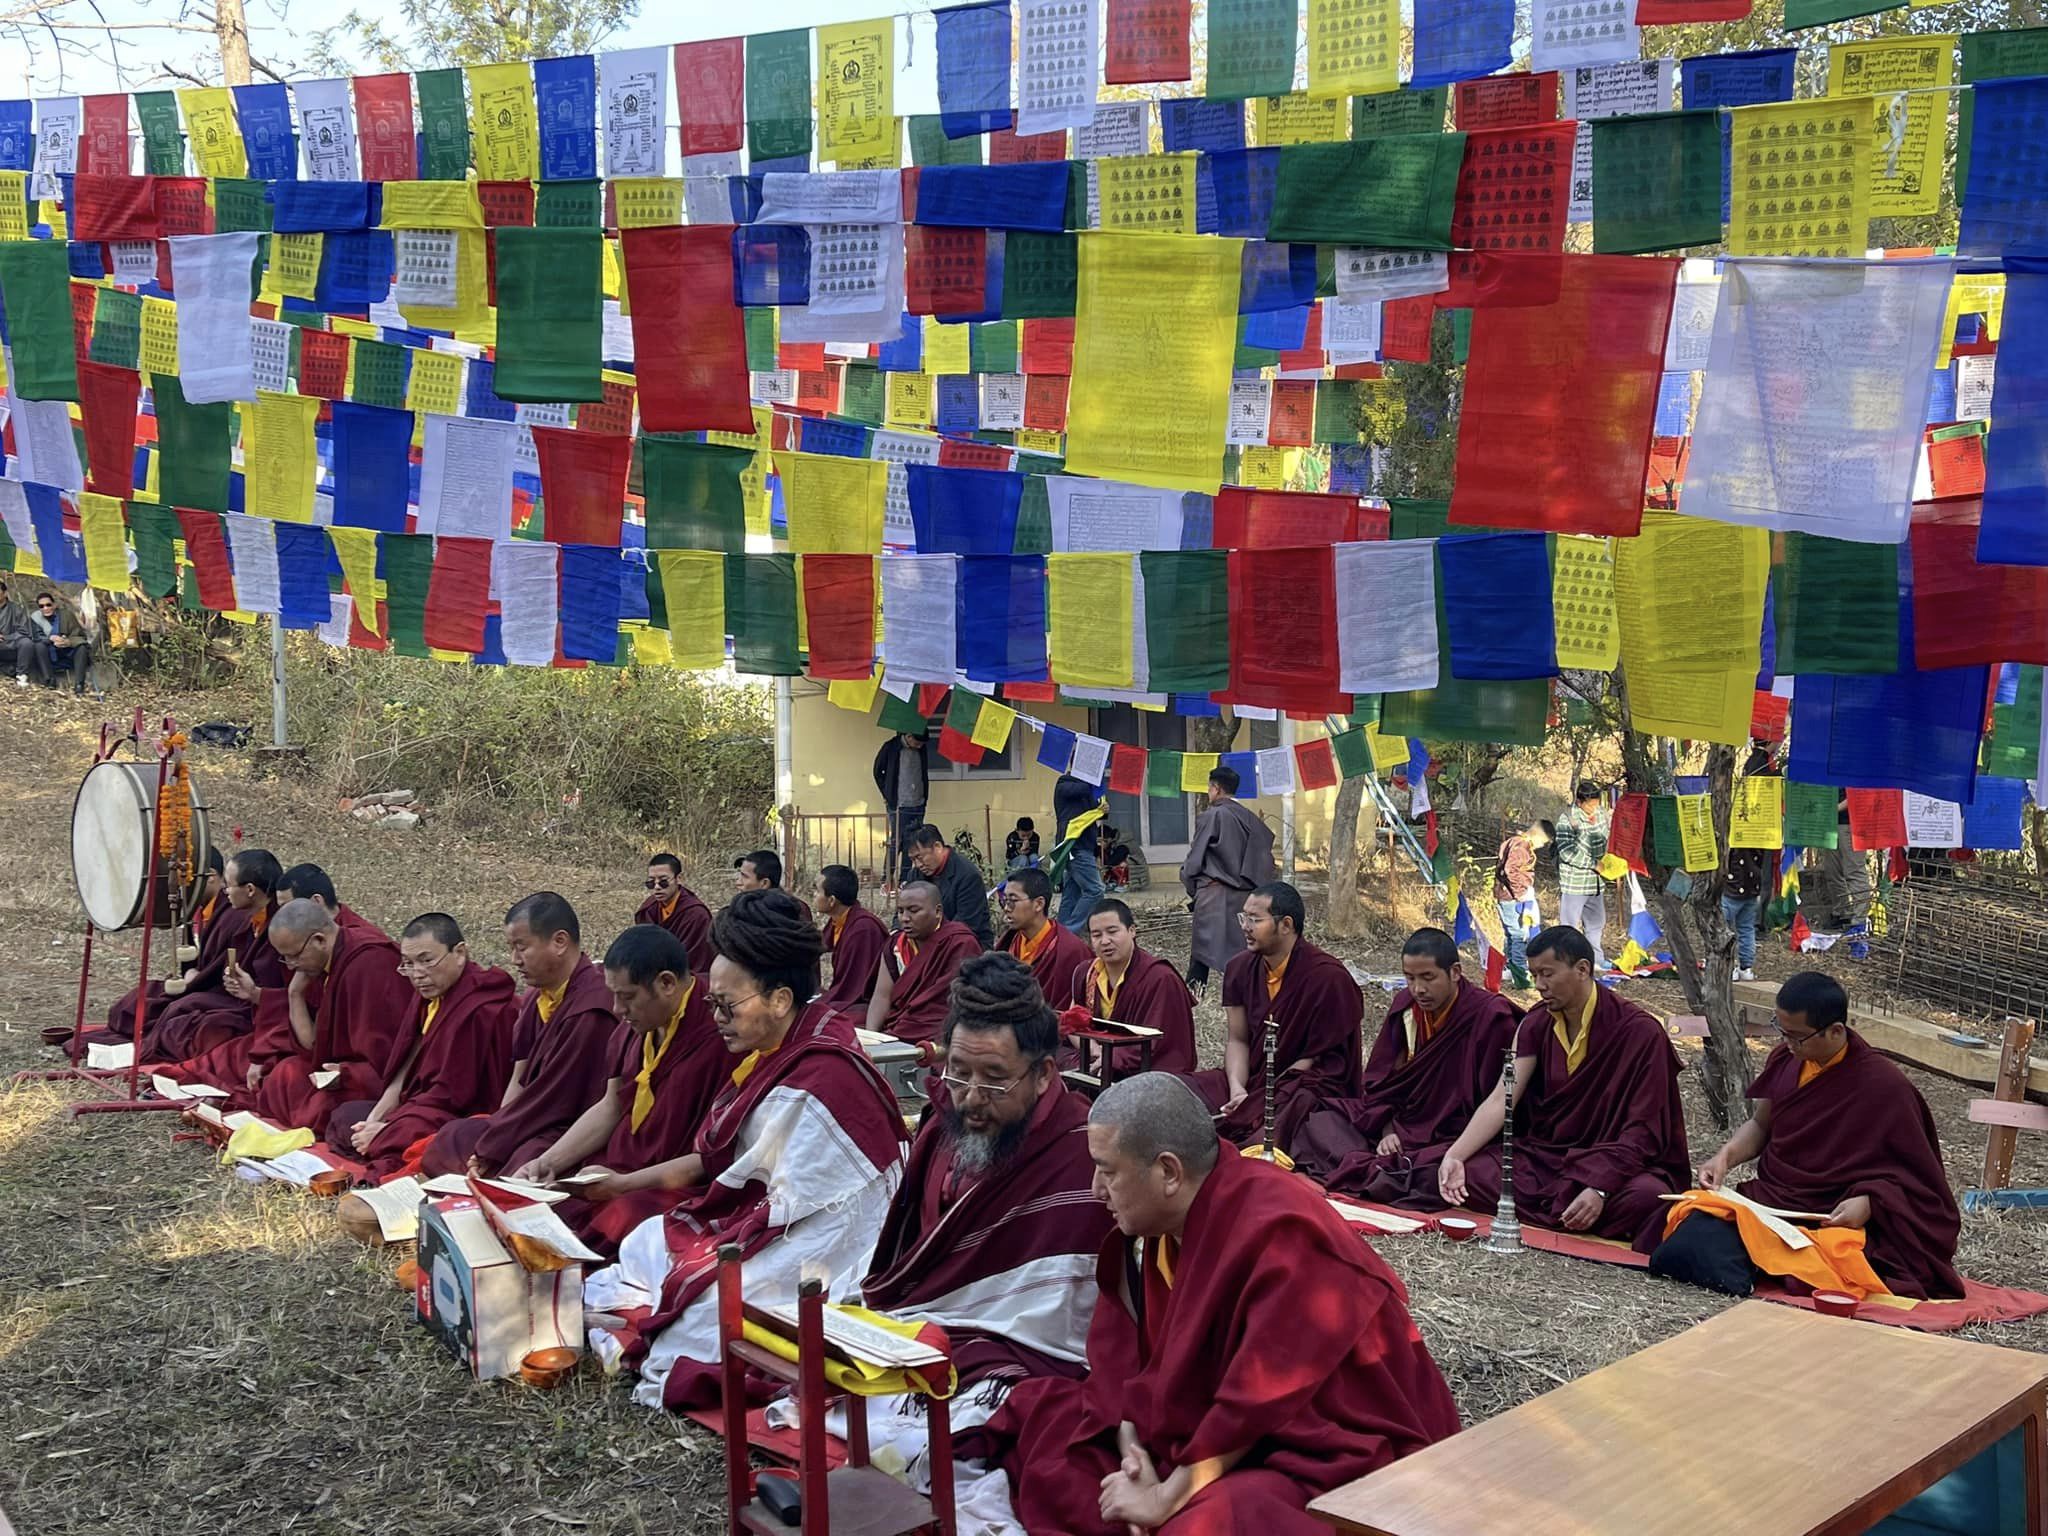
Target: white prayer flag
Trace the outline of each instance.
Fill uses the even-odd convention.
[[[1290,747],[1281,746],[1256,751],[1256,769],[1258,788],[1260,796],[1290,793],[1296,788],[1294,753]]]
[[[0,525],[4,525],[8,537],[21,554],[40,563],[40,549],[28,508],[23,482],[13,479],[0,479]]]
[[[497,544],[493,551],[493,584],[498,594],[501,613],[501,646],[509,664],[544,667],[553,663],[558,615],[558,545],[518,539]]]
[[[1387,542],[1340,543],[1333,547],[1341,690],[1352,693],[1405,692],[1432,689],[1439,683],[1439,653],[1435,600],[1435,540],[1402,540]]]
[[[943,440],[935,435],[879,428],[872,436],[869,457],[889,464],[885,493],[883,544],[909,550],[915,543],[914,526],[909,507],[905,466],[909,464],[938,465]]]
[[[1323,302],[1323,320],[1322,339],[1325,350],[1335,361],[1339,353],[1364,353],[1363,357],[1346,357],[1343,361],[1370,361],[1376,359],[1380,348],[1382,307],[1378,301],[1329,299]]]
[[[275,539],[276,522],[272,519],[230,512],[225,515],[226,537],[232,559],[237,609],[250,613],[277,614],[281,605],[281,581]]]
[[[353,81],[341,78],[294,82],[291,93],[299,114],[299,136],[307,181],[351,181],[359,179],[352,104]]]
[[[317,627],[316,633],[323,643],[333,648],[344,649],[348,648],[351,629],[352,599],[347,593],[332,593],[330,597],[330,610],[328,619]]]
[[[1532,70],[1538,72],[1637,59],[1641,52],[1640,32],[1634,20],[1635,0],[1532,0]]]
[[[606,52],[599,56],[599,94],[602,111],[606,177],[658,177],[665,174],[666,127],[665,104],[669,49],[664,46]]]
[[[1449,287],[1448,254],[1373,247],[1346,246],[1337,248],[1335,263],[1337,295],[1347,300],[1386,301],[1433,294]]]
[[[1963,846],[1962,807],[1957,803],[1935,798],[1909,790],[1903,793],[1903,816],[1908,847],[1949,849]]]
[[[888,672],[912,682],[952,684],[956,678],[955,609],[956,556],[887,554],[880,557],[883,604],[882,658]]]
[[[65,195],[59,176],[71,176],[78,170],[78,143],[81,130],[81,103],[77,96],[69,96],[35,101],[35,156],[26,194],[30,199],[61,200]]]
[[[511,537],[514,462],[519,429],[514,423],[427,413],[424,424],[417,533],[505,540]]]
[[[168,239],[174,288],[177,296],[177,345],[180,382],[187,403],[198,404],[256,400],[250,305],[250,281],[261,238],[255,231],[172,237]]]
[[[84,479],[67,403],[60,400],[21,400],[10,389],[7,394],[8,422],[13,428],[15,453],[12,468],[19,479],[72,492],[83,489]]]
[[[1081,477],[1055,475],[1046,480],[1054,552],[1168,551],[1180,549],[1182,530],[1182,492]]]
[[[900,172],[892,170],[820,172],[767,172],[762,178],[761,206],[755,221],[776,224],[857,225],[900,223],[903,217]]]
[[[729,224],[735,221],[727,178],[743,173],[740,152],[734,151],[683,156],[685,214],[689,224]]]
[[[1097,74],[1099,62],[1099,6],[1096,0],[1020,0],[1018,11],[1018,104],[1014,131],[1021,137],[1057,130],[1089,127],[1095,119]]]
[[[810,225],[809,304],[781,309],[781,339],[788,342],[877,342],[898,340],[901,336],[905,301],[904,236],[900,222]]]
[[[1669,371],[1698,371],[1707,368],[1721,283],[1711,263],[1688,258],[1681,267],[1666,343],[1664,367]]]
[[[1096,102],[1090,122],[1072,130],[1072,158],[1091,161],[1099,158],[1139,156],[1148,153],[1148,100],[1140,99]]]
[[[155,240],[143,241],[110,241],[112,256],[112,276],[115,283],[130,286],[140,286],[156,280],[158,251]]]
[[[1020,373],[999,373],[982,375],[981,426],[991,431],[1002,430],[1014,431],[1022,429],[1026,387],[1025,376]]]
[[[1564,117],[1579,122],[1575,139],[1568,218],[1572,223],[1594,220],[1591,179],[1592,119],[1667,111],[1671,101],[1675,58],[1645,59],[1630,57],[1612,63],[1583,65],[1563,72]]]
[[[1226,444],[1242,446],[1264,446],[1268,440],[1270,416],[1270,385],[1263,375],[1234,377],[1231,382],[1226,425]]]
[[[292,335],[297,328],[283,322],[256,318],[251,321],[253,366],[259,391],[290,393],[290,359]]]
[[[1083,733],[1077,733],[1072,760],[1068,771],[1071,776],[1099,786],[1107,776],[1111,745],[1108,741]]]

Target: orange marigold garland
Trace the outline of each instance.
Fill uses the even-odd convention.
[[[164,745],[173,755],[173,771],[164,784],[157,826],[156,853],[169,864],[172,888],[181,892],[190,889],[196,877],[197,854],[192,845],[191,826],[191,785],[189,769],[182,754],[188,739],[183,733],[172,733]]]

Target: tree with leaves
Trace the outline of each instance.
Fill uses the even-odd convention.
[[[359,59],[379,69],[398,71],[590,54],[640,12],[639,0],[402,0],[396,32],[381,17],[351,10],[339,23],[316,34],[314,69],[337,74],[355,73]]]

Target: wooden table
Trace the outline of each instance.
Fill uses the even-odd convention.
[[[1393,1536],[1860,1536],[1911,1499],[2008,1437],[2013,1441],[1974,1470],[2003,1467],[2015,1506],[2024,1487],[2024,1522],[1974,1525],[1987,1536],[2001,1530],[2046,1536],[2044,1416],[2048,1416],[2048,1356],[1942,1338],[1752,1301],[1315,1500],[1310,1511],[1341,1531]]]

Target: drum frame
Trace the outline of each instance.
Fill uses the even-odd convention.
[[[123,932],[145,927],[181,928],[188,922],[206,873],[203,851],[210,840],[210,807],[195,801],[191,804],[188,833],[194,876],[183,889],[161,877],[153,882],[146,878],[123,922],[110,927],[96,924],[105,932]],[[166,793],[174,776],[170,764],[159,764],[159,782],[144,822],[145,857],[151,862],[150,875],[170,875],[171,854],[161,852],[160,822]],[[93,771],[120,758],[96,758],[77,792],[81,798]],[[133,782],[147,786],[147,765],[139,762],[125,764],[135,770]],[[74,883],[82,908],[86,908],[85,893],[79,887],[74,854]],[[74,797],[74,822],[79,801]]]

